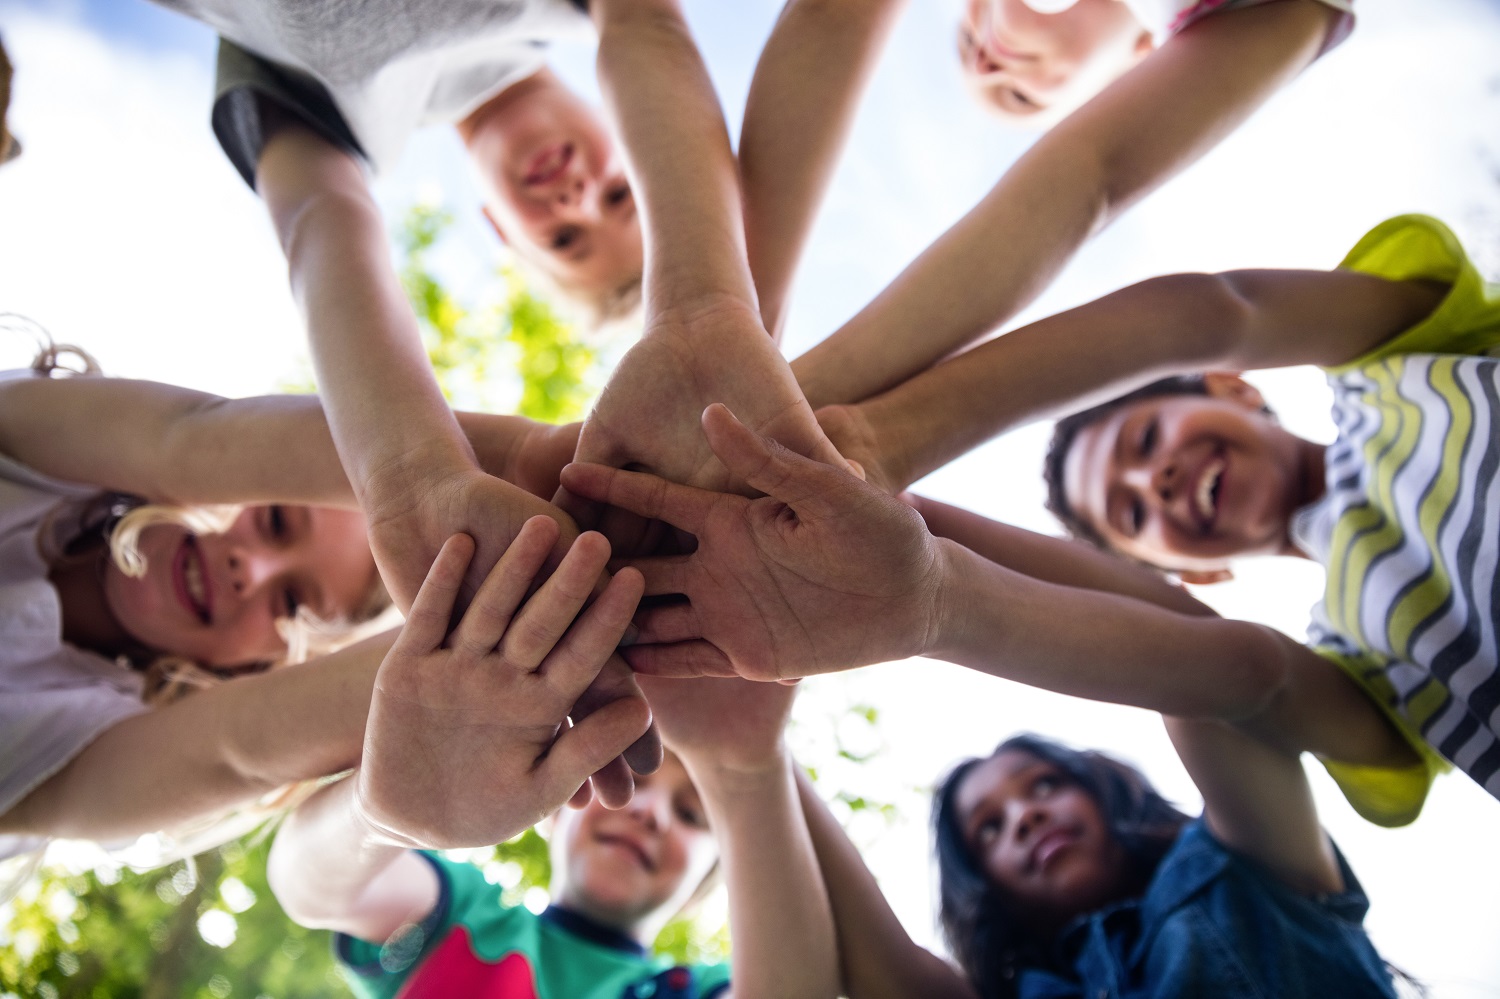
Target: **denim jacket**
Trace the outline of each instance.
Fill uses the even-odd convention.
[[[1391,977],[1361,926],[1369,903],[1343,856],[1335,850],[1346,890],[1323,896],[1305,896],[1282,883],[1255,862],[1216,842],[1200,818],[1186,827],[1160,865],[1142,897],[1099,910],[1073,923],[1060,937],[1054,970],[1025,969],[1017,979],[1021,999],[1329,999],[1396,999]]]

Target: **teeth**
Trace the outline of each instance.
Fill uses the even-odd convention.
[[[1212,519],[1214,512],[1214,490],[1224,470],[1224,462],[1220,460],[1213,463],[1200,479],[1195,497],[1198,513],[1205,519]]]
[[[201,562],[197,558],[189,556],[184,567],[184,579],[190,598],[200,608],[204,606],[206,596],[202,574]]]

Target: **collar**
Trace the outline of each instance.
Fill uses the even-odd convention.
[[[650,953],[641,943],[616,929],[582,914],[550,904],[540,915],[540,919],[584,940],[606,948],[644,957]]]

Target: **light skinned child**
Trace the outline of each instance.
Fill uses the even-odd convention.
[[[840,329],[794,362],[793,369],[814,407],[862,400],[909,377],[997,328],[1045,289],[1083,243],[1151,191],[1201,157],[1347,32],[1353,17],[1343,0],[1312,0],[1190,5],[1173,34],[1164,29],[1153,44],[1133,12],[1146,5],[1108,0],[1083,0],[1059,14],[1038,15],[1020,0],[976,0],[968,6],[960,46],[966,72],[1013,117],[1037,117],[1017,100],[1048,106],[1061,118],[1012,165],[991,191]]]
[[[637,616],[640,643],[624,651],[634,669],[661,675],[739,675],[772,681],[925,655],[1071,695],[1140,706],[1185,718],[1232,722],[1274,744],[1294,744],[1322,757],[1366,818],[1391,825],[1411,820],[1437,765],[1434,755],[1378,708],[1353,679],[1307,648],[1269,627],[1223,619],[1149,570],[1067,541],[1022,531],[923,501],[923,512],[962,543],[932,536],[916,510],[844,470],[802,458],[751,432],[718,406],[706,410],[703,426],[717,454],[766,495],[756,500],[669,483],[641,473],[576,464],[563,468],[562,484],[576,493],[666,521],[697,539],[693,554],[629,560],[645,574],[647,595],[684,594],[688,600],[642,610]]]
[[[591,322],[628,315],[638,300],[642,257],[640,229],[614,138],[596,111],[568,89],[545,65],[546,48],[553,40],[589,37],[587,5],[566,0],[512,0],[464,7],[438,3],[383,2],[345,9],[329,6],[313,19],[273,3],[230,3],[223,0],[158,0],[164,6],[208,24],[220,37],[212,123],[223,150],[248,185],[259,189],[258,163],[279,118],[290,117],[378,175],[393,168],[412,132],[428,123],[454,125],[485,193],[484,214],[498,235],[527,267],[584,310]]]
[[[356,639],[362,622],[389,606],[316,397],[280,396],[232,400],[157,383],[89,376],[42,378],[57,362],[56,347],[39,357],[38,367],[0,380],[0,477],[5,571],[4,764],[0,771],[0,850],[7,854],[31,850],[53,836],[114,842],[163,829],[177,833],[296,782],[336,773],[358,761],[373,676],[395,633],[331,651]],[[551,428],[514,417],[462,414],[459,418],[480,462],[492,472],[549,496],[557,487],[557,470],[571,453],[577,428]],[[317,661],[297,670],[270,667],[315,655]]]
[[[609,812],[596,803],[558,813],[552,831],[553,903],[542,915],[500,905],[500,891],[471,866],[448,861],[414,847],[477,846],[508,838],[561,806],[589,773],[643,730],[648,718],[640,705],[607,708],[569,729],[564,720],[570,704],[618,643],[642,591],[639,574],[622,569],[587,611],[583,606],[610,550],[597,533],[581,535],[555,574],[527,599],[557,529],[537,517],[506,552],[452,633],[444,637],[472,543],[456,537],[440,553],[401,639],[380,669],[362,763],[356,775],[308,800],[289,818],[272,847],[270,883],[290,916],[307,925],[337,930],[336,949],[350,982],[361,995],[439,996],[499,989],[503,995],[634,996],[834,996],[837,985],[832,923],[781,735],[793,690],[739,680],[654,680],[652,708],[674,755],[639,783],[628,807]],[[733,967],[663,967],[644,947],[718,862],[729,885]],[[521,823],[511,802],[530,801],[534,813]]]

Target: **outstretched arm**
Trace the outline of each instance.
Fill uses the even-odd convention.
[[[997,434],[1027,422],[1085,408],[1169,374],[1217,369],[1237,371],[1305,364],[1333,366],[1355,358],[1420,321],[1438,305],[1447,289],[1427,282],[1394,282],[1351,271],[1248,270],[1213,274],[1179,274],[1150,279],[1084,305],[1028,325],[972,349],[855,406],[831,407],[818,413],[841,448],[846,436],[856,443],[849,456],[865,462],[874,480],[898,490]]]
[[[975,990],[955,969],[911,940],[851,841],[804,774],[796,775],[800,802],[832,909],[837,935],[840,970],[845,994],[852,999],[975,999]]]
[[[702,800],[720,848],[720,861],[728,889],[732,948],[732,989],[734,997],[831,998],[839,994],[833,922],[795,784],[796,767],[781,737],[797,689],[734,678],[669,679],[645,677],[641,681],[666,744],[682,759]]]
[[[1081,244],[1134,203],[1207,152],[1316,57],[1336,12],[1312,0],[1290,0],[1208,17],[1167,41],[1158,51],[1042,136],[1006,173],[993,190],[845,326],[792,365],[813,406],[856,402],[896,384],[996,328],[1044,290]]]
[[[0,818],[0,832],[112,841],[165,829],[248,804],[287,784],[326,776],[351,767],[359,757],[375,670],[395,639],[394,632],[356,644],[311,663],[242,679],[200,691],[171,704],[126,718],[103,732],[74,759]]]
[[[264,503],[352,506],[355,499],[339,461],[319,398],[306,395],[283,395],[230,399],[162,383],[108,377],[40,378],[0,379],[0,451],[50,477],[177,504]],[[556,490],[556,473],[572,453],[577,427],[549,427],[520,417],[457,413],[458,423],[486,472],[516,484],[536,496],[550,496]]]
[[[774,680],[926,654],[1044,689],[1185,716],[1240,721],[1274,743],[1291,742],[1347,762],[1387,763],[1410,760],[1411,751],[1377,709],[1339,670],[1272,628],[1172,610],[1128,596],[1053,584],[1021,573],[929,534],[911,508],[845,471],[800,457],[749,431],[720,406],[705,412],[704,426],[719,457],[767,496],[755,500],[668,483],[647,475],[596,466],[569,465],[562,475],[566,488],[669,523],[695,536],[698,546],[692,555],[631,560],[645,573],[647,594],[684,594],[689,602],[644,610],[637,618],[642,643],[625,650],[637,670],[674,675],[706,673]]]
[[[451,634],[447,627],[474,545],[459,535],[444,545],[394,647],[376,677],[360,768],[353,777],[298,809],[279,834],[270,861],[272,884],[286,910],[298,921],[381,941],[433,898],[433,884],[401,852],[411,846],[478,846],[508,839],[564,804],[587,779],[642,733],[649,720],[644,700],[619,700],[567,728],[569,708],[611,655],[640,596],[640,577],[628,571],[617,574],[588,610],[583,609],[609,551],[597,534],[577,540],[557,570],[530,598],[526,598],[556,538],[556,528],[543,518],[532,518],[502,557]]]
[[[671,0],[596,0],[591,9],[600,33],[598,66],[606,102],[623,138],[646,238],[645,336],[624,358],[581,431],[579,459],[648,468],[674,480],[726,486],[727,475],[696,429],[698,412],[712,401],[729,401],[756,427],[773,433],[801,452],[837,460],[782,357],[762,325],[746,256],[737,169],[721,113],[705,68],[675,2]],[[590,518],[598,513],[569,507]]]
[[[758,61],[747,99],[739,149],[748,255],[765,328],[779,339],[792,280],[815,216],[851,126],[857,101],[907,0],[790,0],[782,11]]]

